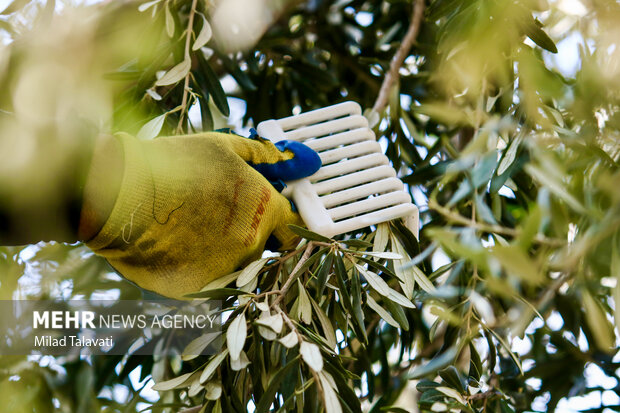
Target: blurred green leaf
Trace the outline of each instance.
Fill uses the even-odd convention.
[[[542,30],[541,25],[539,21],[531,18],[527,24],[526,22],[525,32],[528,37],[535,43],[542,48],[552,53],[556,53],[558,52],[557,48],[555,44],[547,34]]]

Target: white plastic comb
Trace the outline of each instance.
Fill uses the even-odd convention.
[[[418,209],[411,201],[410,195],[404,191],[404,184],[396,176],[396,171],[391,167],[365,117],[361,116],[361,108],[356,102],[346,102],[282,119],[262,121],[257,128],[259,135],[274,141],[285,139],[302,142],[320,154],[323,166],[312,176],[296,181],[288,182],[283,194],[293,200],[302,218],[310,230],[327,237],[331,237],[365,227],[398,218],[404,218],[405,225],[418,237],[419,219]]]

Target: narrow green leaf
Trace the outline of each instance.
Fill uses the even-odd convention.
[[[398,278],[394,272],[395,271],[393,271],[387,267],[377,262],[367,258],[363,257],[358,257],[359,260],[367,264],[368,264],[369,268],[373,268],[375,273],[383,273],[383,274],[388,276],[389,277]]]
[[[299,295],[299,308],[300,320],[306,324],[310,324],[312,320],[312,308],[308,294],[306,290],[298,278],[297,280]]]
[[[193,359],[201,355],[205,348],[219,336],[221,335],[218,331],[213,333],[207,333],[193,340],[187,345],[182,354],[182,358],[185,362]]]
[[[282,330],[283,324],[283,320],[282,315],[278,313],[271,315],[266,315],[269,313],[263,313],[260,318],[256,320],[256,324],[264,326],[270,329],[279,334]]]
[[[201,48],[211,39],[212,35],[212,31],[211,27],[209,23],[203,15],[201,15],[203,22],[202,28],[193,45],[191,50],[195,51]]]
[[[557,53],[558,51],[556,46],[552,39],[544,32],[535,19],[531,18],[527,24],[525,30],[528,37],[535,43],[542,48],[552,53]]]
[[[256,407],[256,413],[266,413],[268,412],[277,392],[281,387],[281,385],[285,378],[287,378],[290,370],[294,367],[298,366],[297,360],[299,359],[295,358],[291,360],[274,374],[267,388],[261,397]]]
[[[197,53],[198,59],[201,72],[204,74],[204,78],[207,84],[207,88],[210,93],[217,108],[225,117],[230,116],[230,111],[227,98],[219,79],[209,64],[202,55],[202,53]]]
[[[296,333],[294,332],[290,332],[285,336],[278,340],[282,345],[289,349],[297,345],[298,343],[298,337]]]
[[[170,2],[167,2],[165,8],[165,18],[166,32],[171,39],[174,35],[175,29],[175,23],[170,8]]]
[[[335,259],[335,273],[338,286],[339,287],[338,292],[340,296],[340,301],[344,306],[344,307],[349,314],[353,314],[354,312],[352,305],[350,296],[347,289],[345,279],[348,278],[341,255],[336,255],[334,259]],[[352,326],[358,338],[364,342],[366,342],[366,334],[364,330],[360,328],[357,323],[352,323]]]
[[[455,389],[460,393],[465,393],[465,387],[462,379],[460,374],[457,369],[453,366],[448,366],[448,367],[438,372],[440,377],[451,387]]]
[[[525,166],[525,170],[537,181],[548,188],[552,192],[566,203],[577,212],[585,214],[587,212],[583,205],[566,189],[564,185],[560,182],[552,175],[544,172],[545,171],[531,163]]]
[[[500,409],[500,413],[515,413],[515,410],[510,406],[509,406],[507,401],[505,400],[499,400]]]
[[[230,363],[231,369],[234,371],[240,371],[246,368],[250,363],[246,353],[243,351],[241,351],[238,358],[234,359],[235,358],[231,358]]]
[[[407,316],[402,306],[398,305],[391,300],[383,300],[383,304],[385,309],[387,309],[396,321],[404,331],[408,331],[410,326],[408,321]]]
[[[333,326],[331,322],[325,313],[312,297],[310,297],[310,301],[319,319],[326,340],[329,344],[331,350],[335,349],[337,346],[337,341]]]
[[[400,254],[392,252],[385,251],[383,252],[372,252],[365,251],[361,252],[356,252],[357,254],[361,254],[370,256],[383,259],[394,260],[402,260],[403,256]]]
[[[494,371],[497,361],[497,349],[495,343],[493,342],[491,334],[490,335],[486,329],[484,331],[485,340],[486,338],[489,354],[487,358],[488,362],[488,371]]]
[[[357,248],[368,248],[373,246],[373,244],[367,241],[360,239],[350,239],[342,241],[343,243],[350,247]],[[362,252],[356,251],[354,252],[356,253],[360,253]]]
[[[485,201],[485,197],[483,194],[475,195],[476,212],[478,216],[483,221],[492,225],[496,225],[497,223],[494,216],[492,211],[486,203]]]
[[[382,307],[368,294],[367,297],[367,302],[370,308],[374,310],[382,319],[392,326],[396,328],[401,328],[400,324]]]
[[[12,0],[14,1],[8,3],[6,7],[6,8],[1,11],[0,10],[0,15],[8,15],[16,12],[20,10],[25,6],[31,2],[33,0]]]
[[[342,413],[342,408],[339,401],[338,397],[335,391],[335,384],[332,377],[328,373],[324,372],[320,372],[319,376],[323,390],[323,395],[325,411],[327,413]]]
[[[191,63],[190,59],[186,59],[181,62],[172,68],[167,72],[159,79],[155,83],[156,86],[163,86],[175,84],[184,78],[189,72],[191,67]]]
[[[321,266],[318,272],[317,279],[317,298],[320,302],[321,297],[323,296],[323,292],[328,279],[328,277],[332,270],[333,258],[333,253],[329,253],[326,257]]]
[[[166,391],[178,388],[187,387],[191,382],[190,378],[194,375],[195,372],[191,372],[174,378],[169,380],[160,382],[153,385],[152,389],[158,391]]]
[[[389,223],[382,223],[377,225],[377,229],[375,233],[373,248],[373,252],[376,253],[384,252],[386,250],[387,244],[389,240]]]
[[[324,370],[330,374],[334,381],[337,387],[336,391],[337,391],[343,405],[343,406],[348,413],[362,413],[360,402],[360,400],[349,384],[349,380],[359,380],[359,376],[355,375],[348,371],[341,365],[339,365],[328,360],[325,364]]]
[[[481,375],[482,377],[483,369],[482,362],[478,353],[474,345],[471,343],[469,344],[470,354],[470,359],[469,376],[475,380],[479,382]]]
[[[519,370],[520,374],[522,375],[524,374],[522,366],[520,361],[518,357],[512,350],[506,341],[497,333],[492,329],[488,328],[485,329],[492,334],[499,342],[509,355],[511,359],[512,359]]]
[[[471,180],[475,188],[482,186],[487,185],[493,176],[495,170],[498,163],[498,155],[497,151],[493,150],[484,155],[475,165],[471,173]]]
[[[523,135],[519,134],[515,139],[513,139],[501,160],[497,169],[497,176],[502,175],[512,164],[516,158],[517,153],[523,139]]]
[[[596,340],[593,344],[599,349],[605,352],[610,352],[615,346],[615,338],[611,327],[606,317],[606,315],[601,305],[599,304],[588,290],[584,290],[582,293],[582,301],[585,311],[584,311],[587,324]]]
[[[228,328],[226,335],[227,346],[229,350],[232,359],[238,359],[241,352],[244,346],[247,335],[247,327],[244,312],[241,312],[232,322]]]
[[[438,386],[436,390],[453,399],[454,399],[462,405],[467,405],[467,403],[463,397],[459,392],[454,389],[442,386]]]
[[[406,296],[410,299],[413,297],[413,293],[415,286],[415,275],[412,268],[409,268],[407,264],[409,257],[404,247],[399,240],[394,234],[390,234],[390,241],[393,249],[397,253],[403,256],[403,259],[394,261],[393,264],[395,274],[399,280],[402,288]]]
[[[208,104],[209,94],[205,90],[201,89],[201,93],[199,96],[199,102],[201,114],[201,123],[202,131],[208,131],[213,130],[214,126],[213,116],[209,108],[209,102]]]
[[[309,240],[330,243],[332,242],[332,240],[319,234],[313,232],[309,230],[293,224],[289,224],[288,227],[292,232],[304,238]]]
[[[247,265],[241,272],[238,277],[236,281],[236,286],[240,287],[247,284],[257,277],[260,272],[266,263],[271,258],[261,258]]]
[[[163,0],[153,0],[155,1],[151,1],[144,3],[142,3],[138,8],[139,11],[142,12],[146,11],[146,10],[162,1]]]
[[[205,388],[206,389],[205,398],[208,400],[215,400],[219,399],[222,393],[222,386],[221,382],[217,381],[211,381],[206,383]]]
[[[457,355],[458,351],[456,347],[453,346],[444,352],[430,360],[428,363],[421,365],[417,367],[410,373],[406,376],[410,379],[417,379],[434,373],[452,363]]]
[[[388,297],[391,289],[385,281],[378,275],[371,271],[366,269],[362,266],[356,263],[353,263],[359,272],[363,275],[370,286],[376,291],[383,296]]]
[[[187,392],[188,396],[191,397],[196,397],[204,388],[200,383],[200,378],[198,375],[192,382]]]
[[[432,294],[436,292],[436,288],[432,282],[428,278],[417,266],[413,265],[411,268],[413,272],[414,278],[420,287],[428,293]]]
[[[385,406],[380,409],[381,412],[396,413],[410,413],[409,411],[405,409],[400,407],[390,406]]]
[[[307,270],[319,260],[327,250],[327,247],[323,247],[316,252],[312,254],[304,264],[300,267],[299,272],[302,273],[306,271]]]
[[[319,347],[315,344],[307,341],[303,341],[300,345],[300,353],[304,361],[310,368],[316,372],[320,372],[323,368],[323,359]]]
[[[408,299],[404,296],[398,292],[392,289],[390,289],[390,291],[387,297],[389,299],[397,304],[407,308],[415,308],[415,305]]]
[[[142,127],[137,134],[136,137],[141,140],[150,140],[158,136],[163,126],[167,114],[162,114],[152,119],[144,125]]]
[[[207,364],[200,377],[200,384],[204,384],[210,379],[217,368],[222,362],[229,353],[229,349],[225,349],[220,353],[219,353],[212,358]]]
[[[351,277],[351,294],[353,310],[353,316],[356,322],[359,326],[360,330],[364,331],[366,330],[364,322],[364,314],[362,308],[362,292],[361,285],[358,273],[355,271],[353,271]]]

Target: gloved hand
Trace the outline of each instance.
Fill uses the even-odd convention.
[[[180,298],[185,294],[197,291],[211,281],[229,273],[260,257],[268,240],[283,250],[294,247],[299,238],[288,229],[287,224],[303,225],[299,215],[293,211],[291,203],[275,189],[269,181],[298,179],[310,175],[321,167],[319,155],[301,143],[285,141],[274,144],[256,136],[250,139],[231,134],[213,132],[195,135],[159,138],[151,141],[140,141],[126,134],[115,135],[122,144],[124,157],[122,178],[114,207],[98,234],[85,243],[96,253],[106,258],[117,271],[141,287],[169,297]],[[96,175],[86,183],[85,197],[97,196],[98,179]],[[84,199],[85,203],[93,204],[93,199]]]

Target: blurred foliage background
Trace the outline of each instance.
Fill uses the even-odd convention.
[[[265,119],[278,118],[348,100],[360,102],[390,160],[421,210],[420,242],[399,223],[384,224],[332,241],[302,231],[308,240],[292,253],[261,261],[212,285],[198,296],[224,299],[229,337],[221,353],[212,357],[177,357],[141,356],[0,358],[0,400],[10,412],[265,411],[427,412],[620,411],[617,302],[620,272],[620,111],[620,5],[614,0],[252,0],[171,0],[137,1],[18,0],[0,2],[0,147],[0,181],[26,205],[53,194],[62,183],[63,172],[82,150],[82,124],[103,132],[127,131],[145,139],[230,126],[241,132]],[[0,292],[2,299],[140,298],[142,294],[81,245],[52,243],[0,248]]]

